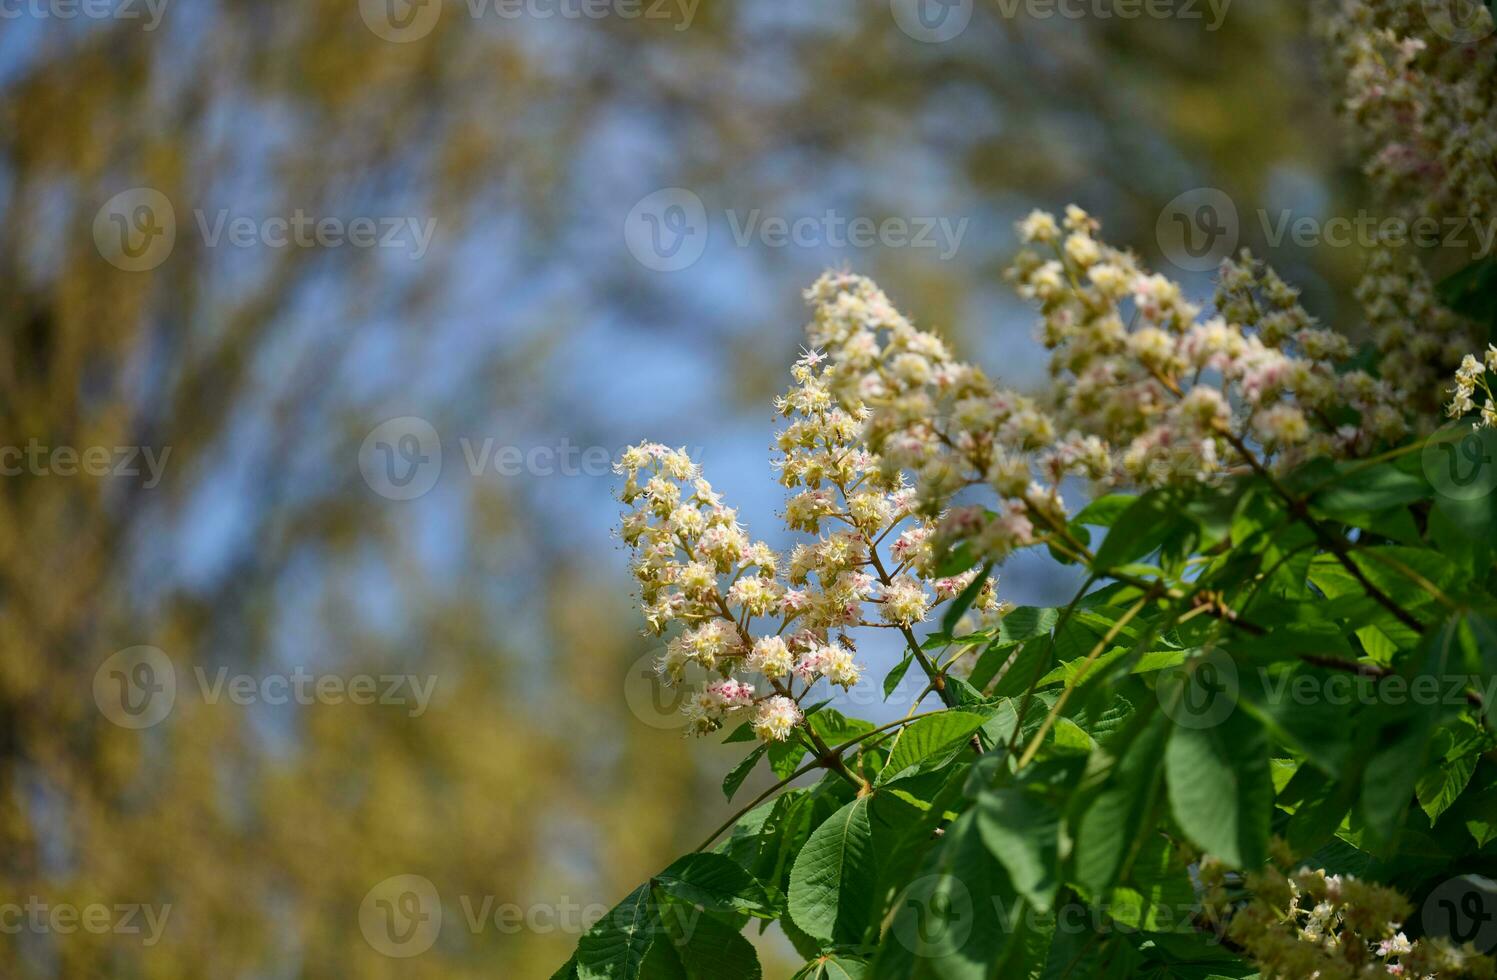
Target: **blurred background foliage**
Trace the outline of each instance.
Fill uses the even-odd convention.
[[[873,274],[905,310],[1014,382],[1036,381],[1043,369],[1030,318],[1001,281],[1015,217],[1075,200],[1104,219],[1107,237],[1157,260],[1153,229],[1162,204],[1191,187],[1217,186],[1248,207],[1324,216],[1357,208],[1364,192],[1341,145],[1300,2],[1232,3],[1218,32],[1201,20],[1033,19],[980,0],[968,30],[941,45],[913,41],[876,0],[714,2],[662,19],[473,16],[449,2],[429,35],[395,44],[367,28],[356,0],[167,0],[156,30],[137,19],[8,15],[0,24],[0,417],[5,445],[170,447],[164,480],[25,474],[0,478],[0,901],[171,903],[161,942],[118,935],[0,934],[0,974],[19,977],[544,977],[568,955],[577,929],[469,929],[456,896],[529,906],[605,905],[700,839],[728,811],[715,784],[729,753],[641,722],[624,695],[626,675],[650,648],[629,605],[608,476],[470,473],[458,442],[618,448],[645,437],[693,447],[756,534],[777,541],[769,403],[801,338],[800,290],[828,264]],[[418,718],[404,705],[212,705],[191,680],[194,668],[262,676],[300,666],[322,674],[409,673],[438,678],[433,705]],[[960,250],[738,247],[721,216],[758,209],[769,215],[943,216],[970,223]],[[210,246],[191,214],[284,215],[436,218],[435,241],[421,260],[377,249]],[[670,185],[692,188],[714,218],[707,254],[687,272],[653,273],[631,259],[620,230],[634,201]],[[434,948],[410,961],[385,958],[360,936],[358,908],[375,882],[407,872],[428,877],[444,895],[446,924]],[[409,414],[432,420],[447,452],[440,482],[418,501],[387,501],[361,480],[358,447],[379,421]],[[91,698],[94,671],[115,651],[144,643],[166,651],[182,680],[172,716],[144,732],[110,724]],[[144,185],[173,201],[179,235],[170,257],[151,272],[125,273],[102,259],[89,229],[104,201]],[[1361,254],[1267,250],[1324,318],[1345,325]],[[1014,564],[1002,586],[1012,601],[1044,601],[1064,585],[1039,565]],[[787,946],[764,938],[767,976],[788,974]]]

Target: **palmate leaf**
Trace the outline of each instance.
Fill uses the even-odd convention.
[[[862,796],[845,805],[812,832],[796,859],[791,872],[788,899],[789,914],[797,926],[809,936],[826,943],[859,941],[869,922],[877,873],[869,813],[870,797]]]

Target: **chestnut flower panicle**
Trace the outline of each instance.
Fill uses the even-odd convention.
[[[1274,840],[1274,862],[1235,881],[1222,863],[1208,854],[1198,865],[1204,918],[1250,958],[1265,978],[1288,980],[1311,977],[1333,980],[1398,977],[1413,980],[1492,980],[1495,962],[1469,945],[1458,947],[1443,939],[1409,939],[1402,926],[1414,910],[1408,899],[1395,889],[1348,875],[1302,866],[1294,871],[1283,841]],[[1237,893],[1236,883],[1247,891],[1245,902]]]
[[[1479,412],[1473,428],[1497,428],[1497,398],[1494,394],[1491,378],[1497,371],[1497,346],[1489,345],[1481,360],[1470,354],[1465,355],[1455,373],[1455,384],[1452,390],[1452,398],[1447,407],[1447,414],[1454,419],[1460,419],[1473,412]]]
[[[1489,5],[1480,2],[1455,4],[1412,3],[1407,0],[1318,0],[1318,29],[1327,42],[1344,97],[1343,108],[1355,125],[1348,127],[1358,138],[1367,176],[1386,202],[1400,209],[1404,217],[1459,217],[1475,222],[1490,221],[1497,198],[1497,174],[1490,162],[1497,157],[1497,34]]]

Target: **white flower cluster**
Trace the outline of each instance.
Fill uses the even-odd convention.
[[[1474,220],[1491,216],[1497,199],[1497,174],[1491,164],[1497,153],[1497,43],[1490,9],[1483,3],[1435,4],[1390,0],[1322,0],[1318,18],[1344,88],[1344,105],[1354,124],[1350,127],[1362,143],[1365,172],[1390,203],[1401,206],[1408,216],[1463,216]]]
[[[626,480],[621,497],[632,509],[623,517],[622,537],[634,551],[633,567],[647,624],[658,636],[674,622],[682,627],[669,641],[658,668],[673,683],[682,683],[692,665],[710,678],[686,705],[694,732],[703,733],[718,729],[731,712],[751,708],[753,728],[763,740],[785,740],[802,721],[801,702],[819,680],[848,689],[862,678],[850,631],[864,626],[899,629],[910,644],[919,645],[910,629],[926,620],[936,606],[964,592],[978,571],[937,578],[929,567],[933,524],[915,512],[913,492],[896,466],[886,465],[864,439],[872,411],[862,403],[844,405],[831,393],[841,369],[819,352],[802,355],[793,368],[794,386],[775,403],[788,422],[778,435],[780,480],[794,492],[784,509],[788,528],[814,536],[783,557],[763,542],[752,542],[686,453],[647,443],[628,449],[614,467]],[[972,608],[988,615],[999,610],[991,579],[980,590]],[[741,674],[762,678],[762,692]]]
[[[869,279],[842,272],[825,273],[805,294],[815,313],[807,329],[812,348],[793,365],[794,385],[775,404],[787,421],[777,439],[779,479],[792,493],[783,512],[788,528],[810,536],[785,555],[749,538],[686,453],[650,443],[630,448],[615,467],[625,476],[623,538],[632,547],[646,620],[657,635],[679,623],[660,666],[678,684],[692,665],[712,679],[688,705],[695,731],[715,731],[731,711],[750,710],[762,738],[785,739],[800,721],[798,706],[818,680],[849,688],[861,679],[850,632],[864,626],[897,629],[918,647],[912,628],[965,589],[981,562],[1000,562],[1016,549],[1065,538],[1064,478],[1147,487],[1212,479],[1224,471],[1262,466],[1291,467],[1317,456],[1355,457],[1406,437],[1413,398],[1407,378],[1396,385],[1347,363],[1354,352],[1345,338],[1314,323],[1289,285],[1247,253],[1224,263],[1210,314],[1185,298],[1180,286],[1096,238],[1096,221],[1073,206],[1062,219],[1037,211],[1019,226],[1026,245],[1009,274],[1022,295],[1038,304],[1056,386],[1045,403],[994,385],[980,369],[955,359],[940,337],[914,327]],[[1405,296],[1401,307],[1369,291],[1369,302],[1382,320],[1384,357],[1425,358],[1425,338],[1407,324],[1429,311],[1429,297]],[[941,566],[956,547],[965,547],[967,572],[949,576]],[[973,607],[989,616],[1000,608],[989,583]],[[997,498],[989,507],[973,496],[984,489]]]
[[[1020,224],[1020,234],[1030,247],[1020,254],[1010,274],[1022,294],[1038,303],[1044,316],[1042,338],[1051,351],[1061,415],[1067,424],[1120,448],[1110,478],[1144,486],[1203,479],[1244,461],[1243,446],[1255,442],[1274,464],[1288,468],[1314,456],[1348,456],[1405,434],[1406,422],[1392,386],[1362,370],[1342,370],[1352,351],[1344,336],[1318,326],[1299,304],[1297,291],[1247,253],[1222,265],[1212,316],[1184,298],[1179,284],[1142,268],[1135,258],[1096,240],[1097,223],[1073,206],[1062,224],[1040,211]]]
[[[1410,256],[1400,260],[1392,248],[1378,248],[1371,253],[1369,264],[1357,291],[1371,335],[1379,351],[1379,373],[1390,382],[1402,407],[1406,409],[1423,435],[1433,428],[1444,393],[1444,380],[1476,344],[1473,324],[1438,303],[1428,274],[1417,258]]]
[[[1484,360],[1478,360],[1474,355],[1466,354],[1455,374],[1454,395],[1446,410],[1451,418],[1459,419],[1478,409],[1476,398],[1479,389],[1483,396],[1474,428],[1497,428],[1497,406],[1489,376],[1497,371],[1497,347],[1489,345]]]
[[[1440,978],[1492,978],[1494,962],[1469,945],[1459,948],[1444,940],[1408,939],[1401,926],[1413,910],[1408,900],[1395,889],[1349,876],[1303,867],[1289,874],[1273,864],[1245,876],[1250,900],[1244,904],[1234,899],[1225,867],[1209,855],[1198,864],[1206,912],[1224,927],[1226,937],[1243,948],[1266,977],[1316,977],[1328,980],[1399,977],[1421,980]],[[1282,842],[1275,841],[1275,864],[1289,866]]]

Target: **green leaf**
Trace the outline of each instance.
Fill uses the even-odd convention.
[[[578,980],[634,980],[639,977],[645,954],[660,930],[661,924],[656,905],[652,899],[650,887],[646,884],[638,887],[580,938],[576,955]]]
[[[1465,827],[1479,847],[1484,847],[1490,842],[1497,839],[1497,765],[1484,759],[1479,761],[1476,774],[1467,790],[1451,808],[1446,817],[1447,825],[1453,822]]]
[[[575,953],[557,972],[553,974],[550,980],[576,980],[578,975],[577,970],[577,957]]]
[[[1371,719],[1377,725],[1369,734],[1372,753],[1367,765],[1360,801],[1360,811],[1371,848],[1390,848],[1414,798],[1416,785],[1428,759],[1433,734],[1444,708],[1438,704],[1418,703],[1422,698],[1397,705],[1380,705]],[[1411,686],[1431,677],[1434,690],[1444,691],[1450,659],[1458,648],[1462,620],[1458,617],[1448,621],[1427,637],[1424,647],[1426,656]]]
[[[1437,284],[1436,293],[1443,305],[1486,326],[1490,329],[1497,328],[1497,260],[1489,256],[1472,263]]]
[[[757,737],[755,733],[751,722],[744,722],[738,726],[723,740],[723,744],[729,744],[754,741]]]
[[[1111,527],[1117,520],[1138,498],[1132,495],[1112,494],[1095,499],[1084,508],[1069,522],[1074,526],[1088,526]]]
[[[972,567],[976,562],[978,557],[970,541],[962,540],[943,554],[939,555],[935,562],[934,573],[936,577],[948,577],[959,574]]]
[[[824,942],[858,942],[868,924],[877,874],[869,812],[870,797],[862,796],[845,805],[814,831],[800,852],[791,871],[789,893],[789,913],[794,923],[808,935]]]
[[[1459,563],[1466,572],[1478,578],[1482,578],[1493,563],[1493,541],[1497,534],[1497,497],[1490,495],[1473,499],[1460,499],[1442,494],[1436,498],[1430,512],[1427,531],[1430,543],[1442,553]]]
[[[1092,895],[1104,895],[1117,879],[1129,848],[1142,830],[1145,815],[1152,807],[1159,790],[1160,767],[1158,763],[1170,729],[1168,718],[1158,712],[1144,721],[1136,722],[1116,738],[1104,744],[1089,762],[1081,789],[1072,796],[1070,821],[1072,838],[1071,875],[1075,883]]]
[[[872,731],[875,727],[871,722],[844,715],[835,709],[824,708],[809,717],[809,723],[817,735],[830,745],[836,745]]]
[[[1110,917],[1129,928],[1154,933],[1191,932],[1190,911],[1199,906],[1188,869],[1188,862],[1177,846],[1159,834],[1152,834],[1143,842],[1125,886],[1113,889],[1107,902]]]
[[[886,675],[883,685],[884,700],[887,701],[904,677],[913,662],[914,656],[912,652],[906,654],[900,662]]]
[[[1366,515],[1409,504],[1429,496],[1432,489],[1422,477],[1400,470],[1390,462],[1373,467],[1360,469],[1345,477],[1345,481],[1327,488],[1311,498],[1310,505],[1317,514],[1358,526]]]
[[[1469,755],[1450,761],[1434,764],[1419,776],[1416,786],[1416,796],[1422,808],[1433,824],[1452,805],[1464,790],[1475,771],[1478,759],[1476,755]]]
[[[769,747],[767,743],[762,743],[753,750],[725,776],[722,786],[726,799],[730,801],[757,764],[760,758],[765,755]]]
[[[800,768],[807,751],[806,747],[800,740],[801,734],[798,729],[787,741],[768,743],[768,755],[772,771],[780,779],[787,779]]]
[[[916,876],[896,897],[892,922],[880,945],[872,976],[892,980],[982,980],[997,976],[1022,976],[1026,974],[999,972],[1000,959],[1018,924],[1024,922],[1023,907],[1001,867],[984,846],[977,824],[977,814],[971,809],[950,824]]]
[[[828,954],[809,963],[800,971],[795,974],[792,980],[867,980],[871,975],[871,967],[865,960],[836,954]]]
[[[897,737],[887,762],[878,777],[877,784],[881,786],[896,780],[938,768],[964,747],[973,734],[981,728],[988,718],[988,714],[962,710],[947,710],[917,720],[901,730]]]
[[[699,852],[683,856],[652,880],[656,888],[674,898],[707,908],[769,918],[777,912],[762,884],[747,870],[723,854]]]
[[[1253,869],[1264,862],[1274,799],[1268,741],[1261,726],[1247,712],[1235,711],[1220,724],[1202,728],[1174,727],[1165,749],[1165,766],[1172,812],[1179,826],[1194,843],[1233,867]]]
[[[1186,521],[1175,495],[1169,491],[1154,490],[1137,499],[1117,518],[1103,543],[1096,552],[1093,568],[1100,571],[1116,567],[1144,557],[1160,548],[1169,536]]]
[[[647,959],[652,970],[641,973],[641,980],[695,980],[700,977],[715,980],[761,980],[762,972],[754,946],[737,929],[691,906],[665,900],[661,905],[662,935],[650,949]]]
[[[1011,882],[1020,895],[1040,912],[1050,912],[1059,883],[1058,878],[1059,815],[1051,804],[1023,786],[1012,785],[985,792],[978,802],[978,827],[986,847],[1007,871]]]
[[[1008,645],[1015,645],[1039,636],[1049,636],[1059,618],[1059,609],[1022,606],[1010,610],[1000,622],[999,642]]]

